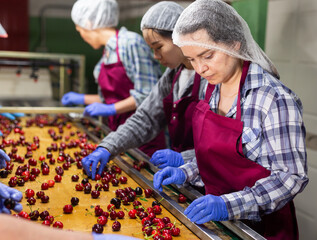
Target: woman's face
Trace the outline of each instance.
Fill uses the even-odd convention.
[[[83,40],[88,43],[91,47],[95,49],[99,49],[103,44],[99,42],[98,32],[95,30],[88,30],[81,27],[77,25],[76,24],[76,29],[80,34]]]
[[[180,48],[177,46],[173,44],[172,39],[165,37],[163,37],[151,29],[147,29],[143,30],[143,36],[145,40],[150,47],[154,52],[154,58],[158,60],[163,65],[170,68],[175,68],[179,66],[185,59]]]
[[[216,84],[229,82],[231,80],[237,75],[237,71],[241,71],[241,60],[233,57],[218,50],[211,50],[203,47],[193,46],[182,46],[181,49],[184,55],[190,62],[194,68],[196,72],[204,78],[211,84],[217,85]],[[209,44],[216,45],[223,48],[226,47],[215,43],[209,38],[205,30],[199,30],[195,32],[181,36],[182,41],[195,41]]]

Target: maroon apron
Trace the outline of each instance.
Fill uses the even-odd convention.
[[[244,83],[249,67],[250,62],[244,62],[238,95],[236,120],[234,119],[219,115],[210,110],[210,107],[208,102],[215,87],[216,86],[208,84],[205,100],[199,102],[193,116],[193,129],[195,149],[199,171],[202,179],[205,185],[206,194],[212,194],[217,196],[243,190],[246,186],[250,187],[254,186],[255,182],[270,175],[270,171],[266,169],[262,166],[246,158],[243,153],[241,137],[243,130],[243,123],[241,119],[240,90]],[[294,205],[292,200],[281,209],[273,213],[262,216],[261,222],[249,221],[244,221],[252,228],[267,239],[298,239],[298,231]]]
[[[173,90],[174,86],[180,75],[183,69],[183,65],[176,74],[173,80],[172,87],[171,91],[169,95],[163,99],[163,104],[170,137],[171,141],[171,148],[175,151],[180,152],[194,148],[193,136],[192,129],[192,116],[196,106],[199,100],[199,90],[201,78],[199,74],[195,73],[194,83],[193,86],[191,96],[184,97],[174,102],[173,99]]]
[[[112,104],[130,97],[130,90],[134,88],[134,85],[127,75],[123,64],[120,59],[119,53],[118,42],[118,30],[116,30],[116,42],[117,63],[109,64],[102,64],[98,78],[98,82],[103,96],[106,104]],[[157,137],[148,143],[140,147],[140,149],[150,156],[157,150],[166,148],[164,132],[162,131]],[[115,131],[119,125],[123,124],[135,111],[131,111],[126,113],[118,114],[108,117],[108,125],[111,130]]]

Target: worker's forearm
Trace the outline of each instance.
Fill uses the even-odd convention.
[[[137,106],[136,105],[135,99],[131,96],[125,99],[115,103],[115,105],[116,113],[119,114],[132,111],[136,109]]]
[[[57,228],[52,228],[36,223],[27,220],[19,219],[15,217],[8,215],[4,214],[0,214],[0,229],[1,239],[12,240],[32,240],[36,239],[55,240],[94,240],[91,234],[80,232],[74,232],[56,229]]]
[[[91,104],[95,102],[101,103],[101,100],[98,94],[93,95],[85,94],[84,99],[85,104],[87,105]]]

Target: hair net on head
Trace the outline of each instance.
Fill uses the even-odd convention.
[[[197,46],[209,49],[218,50],[230,55],[247,61],[251,61],[256,63],[269,72],[279,78],[279,75],[277,70],[271,61],[254,40],[247,24],[241,16],[231,6],[220,0],[196,0],[183,11],[177,22],[172,36],[174,44],[178,45],[179,47],[186,46]],[[194,40],[188,35],[199,30],[206,30],[208,35],[208,39],[199,38]],[[240,43],[240,47],[237,47],[237,43]]]
[[[115,27],[118,25],[119,15],[119,9],[116,0],[79,0],[74,3],[71,13],[71,16],[74,23],[85,29],[90,30],[107,27]]]
[[[184,9],[183,7],[178,4],[174,2],[168,1],[162,1],[152,6],[145,14],[142,19],[141,24],[141,30],[148,29],[155,29],[169,31],[173,31],[175,25],[177,21],[177,20]]]

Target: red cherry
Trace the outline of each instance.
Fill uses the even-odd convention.
[[[145,189],[144,192],[146,198],[148,198],[152,196],[153,192],[151,189]]]
[[[43,225],[50,226],[51,224],[49,220],[44,220],[42,223]]]
[[[25,192],[26,197],[29,198],[34,196],[35,194],[34,190],[30,189],[27,189]]]
[[[99,216],[97,220],[97,223],[103,226],[107,223],[108,219],[104,216]]]
[[[51,225],[54,221],[54,217],[50,215],[48,216],[46,216],[45,219],[46,220],[50,221]]]
[[[170,223],[170,219],[168,217],[164,217],[163,216],[162,221],[166,224]]]
[[[120,183],[122,184],[126,184],[127,182],[127,177],[123,176],[122,175],[119,179]]]
[[[21,211],[18,215],[23,218],[28,219],[29,217],[28,213],[24,212],[26,211]]]
[[[116,221],[114,221],[112,227],[113,231],[119,231],[121,227],[121,226],[120,222]]]
[[[61,182],[62,178],[62,176],[60,175],[56,175],[54,178],[55,182]]]
[[[126,214],[122,211],[118,211],[117,213],[117,217],[120,219],[123,219],[125,215]]]
[[[41,202],[43,203],[47,203],[49,200],[49,196],[45,195],[43,196],[41,196]]]
[[[110,212],[110,218],[111,220],[115,220],[117,217],[117,215],[116,210],[115,212],[114,210]]]
[[[112,211],[114,208],[115,210],[115,208],[114,204],[109,204],[107,207],[108,212],[109,211]]]
[[[29,165],[34,166],[38,165],[37,164],[37,160],[33,158],[30,158],[28,161]]]
[[[36,199],[33,197],[29,197],[27,201],[29,204],[30,205],[34,205],[36,203]]]
[[[84,187],[83,184],[79,183],[81,184],[76,184],[75,188],[77,192],[78,191],[83,191]]]
[[[119,182],[119,180],[114,178],[114,179],[111,180],[112,185],[114,186],[118,186]]]
[[[178,201],[180,203],[184,203],[188,200],[187,199],[183,194],[179,194]]]
[[[43,190],[47,190],[49,187],[48,183],[42,183],[41,188]]]
[[[45,157],[44,156],[40,156],[39,159],[39,161],[43,162],[45,159]]]
[[[92,231],[100,234],[102,233],[104,229],[102,225],[98,224],[94,224],[93,228],[92,226]]]
[[[49,173],[49,168],[44,167],[42,170],[42,174],[44,175],[48,175]]]
[[[155,214],[160,214],[162,211],[161,207],[158,205],[154,205],[153,208]]]
[[[100,192],[96,190],[93,190],[91,193],[92,198],[96,199],[100,196]]]
[[[77,175],[73,175],[71,178],[73,182],[78,182],[79,178],[79,176]]]
[[[63,209],[64,213],[68,214],[72,213],[73,209],[73,206],[71,205],[65,205]]]
[[[54,229],[55,228],[63,229],[63,223],[59,221],[56,221],[53,225]]]
[[[42,191],[38,191],[36,194],[37,198],[40,198],[46,194]]]
[[[171,229],[172,233],[172,236],[179,236],[180,232],[180,229],[176,227],[177,228],[173,228]]]
[[[49,187],[53,187],[55,184],[54,180],[48,180],[48,183]]]
[[[128,214],[131,219],[135,219],[136,218],[137,210],[135,209],[131,209],[133,210],[130,210]]]
[[[98,173],[97,175],[96,173],[95,178],[96,181],[101,179],[101,177]]]
[[[56,160],[54,158],[50,158],[49,161],[49,162],[51,165],[55,164]]]

